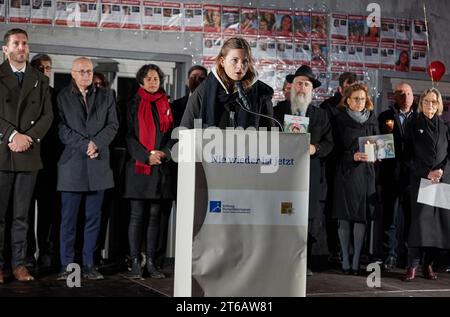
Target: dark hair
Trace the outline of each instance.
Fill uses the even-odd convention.
[[[47,61],[51,63],[52,63],[52,60],[49,55],[45,54],[37,54],[31,59],[30,64],[32,67],[37,69],[40,71],[44,71],[40,68],[42,64],[42,63]]]
[[[404,65],[409,68],[409,52],[406,50],[402,50],[399,55],[397,62],[394,64],[398,66],[401,65],[401,61],[400,59],[402,54],[406,54],[408,58],[407,63]]]
[[[164,74],[160,68],[160,67],[154,64],[145,64],[147,65],[143,65],[138,71],[136,75],[136,79],[139,84],[142,85],[143,85],[143,81],[147,74],[150,70],[155,70],[158,74],[160,81],[160,87],[162,87],[164,78]]]
[[[347,84],[352,84],[356,82],[357,80],[357,75],[353,72],[343,72],[339,77],[339,86],[342,87],[344,86],[345,82],[349,83]]]
[[[108,88],[109,87],[109,83],[104,74],[100,72],[94,72],[93,77],[96,77],[100,79],[101,83],[101,85],[100,86],[104,88]]]
[[[364,91],[364,92],[366,96],[366,101],[365,108],[370,111],[372,111],[374,107],[369,94],[368,92],[368,88],[366,85],[359,83],[352,85],[345,89],[341,102],[340,107],[348,107],[347,99],[349,99],[352,94],[357,91]]]
[[[191,67],[188,71],[188,78],[192,72],[196,70],[199,70],[204,72],[205,78],[207,75],[207,69],[204,67],[200,65],[195,65]]]
[[[228,91],[233,91],[234,87],[234,82],[226,74],[224,69],[221,65],[221,59],[226,57],[231,49],[242,49],[244,50],[249,61],[248,68],[246,73],[242,80],[243,85],[245,90],[252,86],[253,81],[256,77],[257,73],[254,67],[254,62],[250,45],[244,38],[240,37],[234,37],[225,41],[218,55],[215,59],[215,65],[217,73],[222,82],[227,88]]]
[[[26,31],[22,29],[18,28],[14,28],[7,31],[4,36],[4,45],[7,45],[11,36],[17,34],[24,34],[28,39],[28,35]]]

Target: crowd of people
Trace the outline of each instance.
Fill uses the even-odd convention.
[[[434,183],[450,183],[449,150],[450,130],[440,117],[443,107],[441,93],[435,88],[425,90],[416,106],[410,85],[402,83],[395,87],[395,105],[377,117],[366,84],[356,81],[356,74],[347,72],[342,74],[336,94],[319,106],[313,105],[313,91],[322,85],[310,67],[303,65],[287,77],[283,90],[286,100],[272,107],[273,88],[257,79],[251,48],[245,38],[233,37],[225,41],[210,73],[202,66],[194,66],[188,72],[186,96],[171,102],[163,87],[164,74],[159,66],[152,64],[143,65],[136,74],[138,89],[126,106],[126,118],[120,118],[116,109],[116,98],[103,74],[94,72],[93,60],[80,56],[73,61],[70,84],[57,93],[48,85],[53,63],[47,54],[38,54],[28,63],[28,35],[23,29],[11,29],[5,34],[3,50],[7,59],[0,67],[0,92],[3,97],[0,109],[0,283],[6,283],[6,269],[10,267],[15,279],[25,282],[35,279],[29,266],[54,265],[57,257],[60,270],[57,279],[66,280],[70,274],[69,265],[77,260],[76,249],[78,212],[84,210],[83,241],[81,260],[83,277],[94,280],[104,279],[96,266],[95,251],[98,242],[105,191],[115,186],[121,188],[120,196],[129,202],[128,242],[130,261],[129,278],[140,279],[146,276],[159,279],[166,278],[157,262],[158,251],[166,247],[167,225],[173,201],[176,197],[177,165],[171,160],[172,130],[179,126],[194,128],[194,119],[201,119],[205,127],[247,127],[263,128],[275,126],[276,120],[283,123],[285,114],[308,117],[310,168],[308,243],[308,275],[312,274],[311,248],[320,235],[326,235],[330,254],[339,259],[343,274],[361,274],[360,256],[367,239],[368,226],[374,218],[383,222],[384,269],[397,268],[402,249],[407,250],[404,281],[413,281],[421,262],[424,276],[431,280],[438,279],[434,266],[441,250],[450,250],[450,214],[448,210],[418,203],[416,198],[421,179],[425,178]],[[374,162],[359,147],[358,138],[389,133],[394,134],[395,158]],[[125,139],[127,154],[124,170],[123,184],[118,184],[110,163],[110,147],[121,125],[126,126]],[[249,104],[244,108],[240,102],[237,83],[241,83]],[[38,206],[37,233],[30,224],[34,214],[34,200]],[[405,219],[405,229],[400,233],[399,219]],[[324,215],[326,227],[317,226]],[[12,220],[10,225],[5,221],[9,212]],[[39,259],[35,260],[36,246],[39,250]],[[6,252],[7,234],[10,253]]]

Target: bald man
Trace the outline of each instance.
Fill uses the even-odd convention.
[[[410,210],[409,197],[409,170],[405,163],[403,150],[404,146],[404,138],[406,127],[417,115],[417,106],[414,102],[414,98],[412,89],[410,85],[406,83],[401,83],[396,85],[394,90],[395,98],[395,104],[385,111],[380,114],[378,118],[381,134],[387,134],[392,133],[394,136],[395,159],[383,160],[380,165],[380,180],[383,211],[383,239],[384,267],[387,271],[396,267],[399,251],[406,251],[403,242],[406,236],[409,225],[409,216]],[[403,222],[404,218],[404,232],[398,232],[399,225]],[[403,257],[402,261],[407,260]],[[398,242],[397,237],[400,238]]]
[[[57,103],[59,118],[58,130],[60,139],[64,146],[63,152],[58,162],[58,171],[57,190],[61,192],[61,220],[60,255],[62,267],[57,280],[64,280],[68,278],[67,266],[74,261],[75,255],[74,248],[78,214],[80,203],[85,197],[85,214],[84,241],[82,257],[83,265],[83,277],[95,280],[104,278],[95,268],[93,256],[100,228],[101,208],[105,190],[114,186],[112,171],[110,167],[109,146],[117,132],[119,124],[116,112],[115,101],[112,91],[93,85],[93,63],[89,58],[81,57],[74,60],[71,71],[72,81],[70,85],[61,90],[57,98]]]

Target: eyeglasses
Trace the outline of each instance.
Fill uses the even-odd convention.
[[[425,106],[427,104],[429,105],[433,105],[431,106],[437,107],[439,103],[438,101],[434,100],[428,100],[424,99],[422,102]]]
[[[93,74],[93,70],[71,70],[78,73],[82,76],[87,75],[89,76]]]
[[[366,100],[366,98],[352,97],[354,98],[350,98],[355,102],[357,103],[361,102],[365,102]]]
[[[46,65],[48,66],[42,66],[38,67],[42,70],[52,71],[50,70],[52,70],[52,66]]]

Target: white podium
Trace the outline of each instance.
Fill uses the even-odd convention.
[[[305,296],[309,182],[309,134],[293,134],[236,130],[198,129],[181,131],[179,145],[177,220],[176,224],[175,275],[174,296],[223,296],[227,297]],[[268,142],[270,151],[264,151],[266,140],[277,140],[277,142]]]

